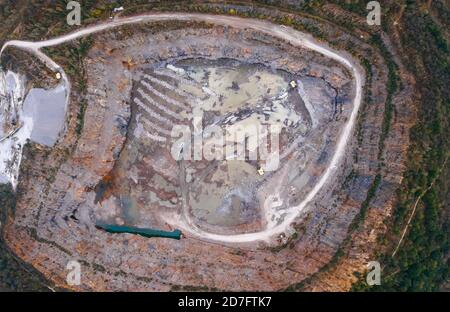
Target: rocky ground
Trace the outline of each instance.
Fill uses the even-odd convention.
[[[346,118],[353,94],[350,75],[338,64],[317,54],[297,48],[250,30],[239,31],[232,28],[200,24],[142,25],[138,30],[127,27],[97,35],[82,64],[86,88],[75,87],[71,95],[67,133],[54,149],[39,149],[35,146],[26,146],[21,172],[15,216],[7,221],[4,240],[18,256],[31,264],[58,285],[65,286],[66,264],[73,259],[82,262],[83,282],[76,290],[172,290],[185,289],[266,290],[295,289],[318,290],[348,290],[358,279],[355,273],[362,272],[379,251],[378,239],[387,229],[386,222],[392,214],[396,191],[402,182],[409,139],[408,132],[415,119],[414,100],[414,81],[398,57],[394,57],[400,88],[394,92],[386,87],[390,78],[390,61],[382,50],[364,40],[371,32],[363,25],[350,33],[334,25],[306,16],[290,14],[290,22],[312,32],[338,49],[349,49],[353,59],[366,70],[365,97],[351,144],[338,172],[291,227],[295,230],[269,244],[263,243],[238,245],[207,242],[191,234],[179,241],[157,238],[148,239],[127,234],[116,236],[97,230],[94,224],[98,220],[171,230],[173,226],[163,216],[169,211],[175,214],[185,213],[181,204],[187,176],[180,179],[180,167],[164,148],[163,122],[153,131],[142,119],[142,115],[157,125],[158,104],[172,105],[174,116],[167,117],[188,125],[193,106],[178,109],[171,99],[152,103],[139,89],[152,82],[144,74],[173,85],[176,81],[168,77],[167,63],[186,69],[193,66],[192,57],[214,60],[228,58],[251,64],[266,64],[285,73],[278,76],[288,89],[290,80],[298,81],[306,93],[316,86],[322,86],[308,98],[322,103],[326,93],[332,100],[332,109],[324,107],[312,115],[302,97],[288,100],[304,102],[296,109],[313,144],[306,167],[308,184],[302,181],[291,202],[295,203],[326,166],[334,143],[323,139],[337,131]],[[218,233],[243,233],[264,227],[257,204],[248,215],[232,216],[222,225],[214,210],[206,217],[201,199],[195,212],[192,207],[187,211],[201,228]],[[233,12],[249,13],[276,20],[286,15],[273,9],[232,6]],[[208,164],[197,164],[190,172],[209,183],[213,177],[205,173]],[[381,41],[391,55],[398,56],[397,47],[387,36],[381,36]],[[190,189],[192,201],[206,186]],[[79,104],[84,101],[86,105],[80,127]],[[345,14],[331,6],[327,12],[338,17]],[[213,109],[205,122],[212,122],[220,109]],[[264,177],[268,189],[280,181]],[[393,120],[386,120],[387,108],[394,111]],[[180,100],[173,90],[169,98]],[[297,166],[299,158],[286,163]],[[318,123],[317,132],[311,130],[314,123]],[[187,91],[181,83],[176,90]],[[211,42],[210,37],[226,39]],[[212,4],[212,9],[223,8]],[[388,100],[393,108],[385,105]],[[251,171],[259,166],[251,165]]]

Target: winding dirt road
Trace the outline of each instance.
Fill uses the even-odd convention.
[[[359,65],[354,62],[348,54],[336,51],[325,44],[320,43],[311,36],[288,27],[277,25],[264,21],[253,19],[217,15],[174,13],[164,13],[160,14],[145,14],[137,16],[124,18],[118,18],[109,22],[88,27],[81,30],[48,40],[38,42],[22,41],[15,40],[6,42],[0,52],[0,56],[7,47],[14,47],[26,50],[34,54],[49,66],[52,70],[60,72],[68,90],[66,99],[68,103],[70,91],[70,81],[62,68],[40,50],[41,48],[54,46],[99,32],[124,25],[143,22],[176,20],[181,21],[195,21],[211,23],[239,28],[248,28],[274,36],[286,41],[295,46],[299,46],[316,51],[341,63],[351,71],[354,77],[355,85],[355,96],[353,102],[353,107],[350,117],[340,133],[335,150],[329,165],[316,184],[299,205],[286,209],[286,215],[283,222],[277,225],[267,228],[260,232],[230,235],[222,235],[206,232],[199,228],[185,215],[174,220],[173,218],[167,220],[168,224],[181,228],[185,234],[191,234],[203,240],[230,243],[247,243],[257,241],[270,241],[273,237],[286,231],[297,217],[322,189],[336,171],[346,151],[346,147],[352,136],[354,127],[362,99],[363,75]]]

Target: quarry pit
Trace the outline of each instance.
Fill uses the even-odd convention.
[[[114,52],[109,59],[120,53],[135,62],[131,71],[118,78],[125,82],[131,75],[130,88],[131,109],[126,142],[114,167],[105,181],[101,181],[96,200],[99,204],[92,208],[103,222],[162,228],[169,226],[181,229],[185,235],[222,242],[248,242],[273,239],[276,234],[286,235],[289,227],[270,235],[264,234],[281,225],[312,189],[329,165],[343,126],[347,122],[352,111],[355,89],[351,74],[344,66],[317,53],[298,47],[285,49],[280,39],[265,35],[262,42],[260,32],[216,25],[206,29],[198,26],[192,29],[180,29],[129,39],[121,44],[131,48],[107,47]],[[94,64],[88,72],[101,73],[102,64],[98,70]],[[102,83],[111,74],[107,71],[105,77],[96,78]],[[135,45],[138,40],[145,47],[155,47],[145,49]],[[117,64],[111,69],[122,68],[123,64]],[[104,85],[95,85],[99,91]]]
[[[18,207],[19,215],[5,232],[10,245],[21,249],[20,256],[29,259],[42,270],[62,270],[71,258],[81,259],[86,265],[88,283],[84,287],[99,289],[169,290],[174,285],[207,285],[214,288],[255,290],[263,284],[265,289],[272,290],[288,286],[290,281],[304,278],[324,262],[307,260],[314,247],[328,256],[336,248],[351,217],[339,214],[336,208],[341,199],[334,190],[345,180],[346,164],[352,161],[353,137],[364,84],[363,69],[349,53],[338,51],[304,33],[264,21],[234,17],[173,13],[120,19],[111,23],[111,29],[100,25],[76,33],[37,44],[35,48],[55,47],[80,37],[93,36],[92,45],[83,61],[86,90],[82,95],[73,83],[53,61],[46,64],[63,73],[70,103],[67,108],[65,125],[53,150],[58,150],[59,165],[50,182],[35,186],[26,195],[32,208]],[[166,231],[182,230],[182,239],[146,238],[130,234],[111,234],[98,229],[98,223]],[[319,248],[318,238],[328,225],[327,218],[344,218],[333,228],[338,237]],[[73,104],[75,97],[86,100],[82,126],[76,135],[73,131],[77,110]],[[31,245],[33,261],[18,244],[25,240]],[[300,238],[293,252],[283,248]],[[54,281],[61,281],[64,275],[56,274]],[[285,266],[305,268],[287,271]],[[263,274],[265,270],[271,271],[270,277]]]

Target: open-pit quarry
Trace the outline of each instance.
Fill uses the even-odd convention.
[[[150,290],[163,291],[184,289],[235,290],[281,290],[300,283],[315,274],[309,285],[310,289],[348,289],[355,277],[341,284],[327,284],[318,273],[333,257],[350,233],[351,223],[358,214],[380,167],[378,162],[383,106],[387,95],[383,83],[387,78],[387,68],[379,54],[359,39],[326,25],[322,29],[338,40],[350,42],[375,59],[370,80],[359,56],[346,51],[339,42],[327,42],[303,31],[266,20],[223,15],[180,13],[159,13],[117,18],[43,41],[8,41],[2,48],[2,58],[21,52],[39,64],[41,79],[36,81],[19,65],[8,63],[0,73],[0,162],[0,183],[11,183],[18,194],[17,207],[4,226],[5,242],[18,256],[31,264],[58,286],[66,287],[67,264],[72,261],[81,262],[82,280],[80,285],[69,285],[74,290]],[[378,184],[381,191],[366,215],[372,223],[358,239],[366,243],[375,241],[377,233],[383,229],[383,215],[389,215],[389,198],[401,178],[401,151],[392,150],[383,158],[393,162],[383,167],[386,173]],[[145,237],[131,233],[112,233],[102,230],[99,224],[182,233],[180,240],[167,237]],[[89,43],[79,65],[69,72],[63,58],[83,40]],[[336,274],[341,277],[363,269],[369,254],[363,247],[344,269]],[[370,106],[364,105],[368,89],[372,97]]]

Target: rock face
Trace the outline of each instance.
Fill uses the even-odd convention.
[[[335,146],[336,135],[349,117],[354,91],[353,78],[344,66],[319,54],[286,43],[279,39],[247,29],[193,23],[144,25],[130,35],[128,28],[98,35],[85,61],[87,87],[86,95],[72,93],[68,131],[58,146],[46,154],[30,150],[25,153],[16,212],[6,225],[5,240],[18,255],[61,286],[65,285],[67,263],[74,260],[81,262],[82,284],[73,288],[79,290],[165,290],[205,286],[211,289],[240,290],[279,290],[300,282],[316,273],[329,262],[349,233],[349,226],[359,212],[380,166],[379,150],[386,90],[387,68],[379,54],[369,46],[348,35],[326,28],[338,42],[345,40],[357,45],[364,57],[370,54],[374,61],[365,89],[370,91],[370,104],[366,102],[347,155],[335,174],[283,236],[273,238],[269,243],[217,244],[187,231],[185,238],[179,241],[160,238],[149,239],[129,234],[113,235],[99,230],[94,226],[98,221],[170,230],[187,220],[203,231],[224,234],[256,232],[281,219],[284,207],[270,218],[264,218],[264,201],[275,187],[281,188],[280,198],[289,205],[295,205],[302,199],[327,166]],[[246,159],[237,166],[215,162],[176,161],[171,153],[173,124],[184,125],[195,134],[195,115],[200,111],[202,127],[215,124],[226,128],[252,118],[275,119],[282,127],[280,169],[261,178],[257,173],[262,164]],[[383,221],[389,214],[394,190],[401,180],[405,146],[393,142],[403,139],[412,119],[407,106],[408,96],[403,94],[404,101],[393,101],[403,109],[384,144],[393,147],[383,153],[386,163],[379,186],[368,208],[363,231],[350,234],[355,247],[333,270],[315,275],[308,285],[311,290],[346,290],[355,280],[354,271],[363,271],[372,254],[370,245],[384,229]],[[80,96],[87,101],[81,133],[77,138],[74,125]],[[246,94],[245,84],[259,78],[260,93]],[[246,63],[245,75],[238,75],[239,69]],[[213,75],[232,78],[220,80]]]
[[[127,55],[134,63],[133,73],[134,81],[131,104],[134,115],[128,127],[128,140],[114,169],[109,173],[112,180],[108,188],[106,204],[98,208],[99,216],[113,222],[117,217],[137,226],[165,227],[183,214],[202,229],[215,233],[230,234],[255,232],[280,221],[283,209],[296,205],[305,195],[327,163],[339,128],[345,121],[352,108],[351,81],[349,73],[337,63],[296,48],[282,49],[279,40],[264,35],[265,43],[257,42],[262,35],[252,31],[242,31],[232,28],[216,27],[211,29],[179,30],[154,34],[150,37],[141,35],[118,42],[107,49]],[[278,208],[280,216],[264,216],[264,206],[281,183],[283,191],[276,196],[287,206]],[[262,158],[264,134],[276,150],[278,159],[276,167],[270,169],[266,159]],[[206,160],[205,151],[214,139],[214,148],[221,151]],[[211,138],[207,132],[215,126],[220,133],[220,138]],[[144,57],[138,44],[155,48],[146,49]],[[263,177],[257,173],[259,166],[268,173]],[[299,60],[312,59],[301,68]],[[280,133],[270,133],[272,127],[277,127]],[[107,38],[106,42],[115,42],[114,38]],[[330,63],[328,67],[315,62]],[[199,128],[201,141],[197,143]],[[118,211],[117,215],[111,215],[112,210]],[[337,104],[338,93],[342,100]],[[249,142],[243,142],[246,135]]]

